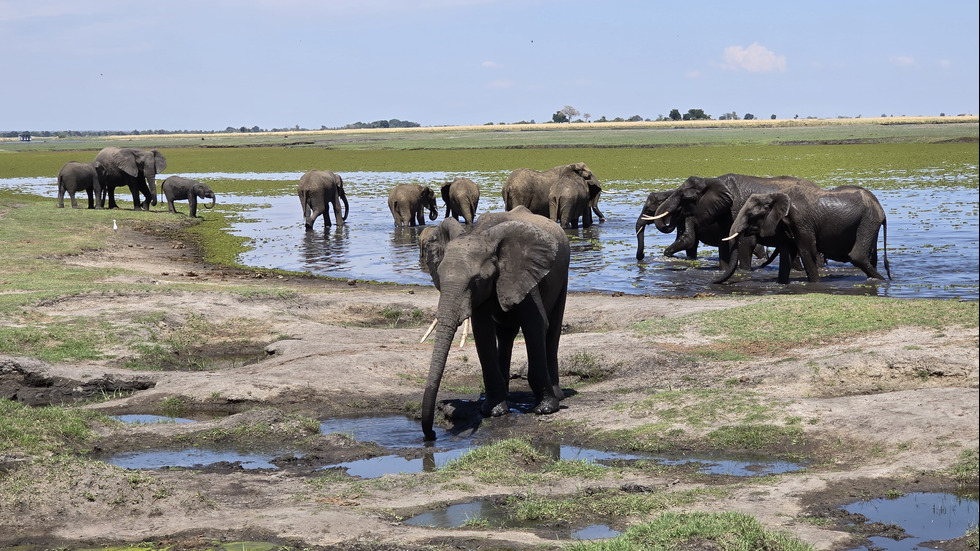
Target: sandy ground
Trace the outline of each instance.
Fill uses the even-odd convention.
[[[840,505],[894,491],[954,489],[952,481],[935,474],[978,443],[978,335],[976,329],[902,329],[744,361],[706,361],[683,353],[700,334],[648,337],[630,328],[633,323],[730,308],[734,301],[710,297],[672,299],[604,294],[573,294],[569,297],[561,348],[563,365],[578,354],[597,358],[607,377],[594,383],[563,367],[563,386],[574,388],[558,413],[542,417],[514,413],[487,435],[560,436],[564,441],[596,444],[596,430],[636,427],[657,422],[656,411],[633,407],[657,390],[728,389],[750,391],[775,408],[774,423],[799,417],[806,442],[784,444],[763,453],[799,453],[811,459],[808,470],[754,480],[698,475],[680,470],[621,469],[599,480],[556,479],[535,487],[504,487],[468,480],[465,484],[405,483],[412,475],[385,476],[375,485],[352,486],[352,480],[310,484],[320,474],[313,465],[391,453],[338,435],[309,434],[292,414],[320,417],[359,413],[398,413],[420,400],[432,344],[418,342],[439,298],[433,288],[328,281],[217,268],[202,264],[191,249],[162,236],[123,228],[105,251],[85,253],[65,261],[86,266],[124,266],[134,271],[116,279],[158,285],[159,292],[144,294],[102,293],[39,304],[36,315],[47,317],[90,315],[110,320],[157,314],[160,333],[172,333],[202,317],[221,329],[210,348],[252,356],[253,362],[227,363],[209,371],[131,371],[119,365],[133,351],[122,345],[108,360],[54,365],[15,356],[0,356],[0,393],[37,405],[105,395],[115,398],[83,406],[110,414],[159,412],[167,399],[180,398],[186,416],[204,412],[230,414],[192,424],[105,425],[93,454],[212,439],[228,445],[236,428],[261,423],[274,431],[256,438],[255,447],[280,439],[302,445],[307,461],[283,461],[276,470],[244,470],[235,465],[129,472],[91,462],[31,462],[13,455],[0,456],[0,482],[11,488],[21,479],[31,486],[28,493],[0,496],[0,547],[22,543],[44,546],[156,541],[187,549],[217,541],[261,540],[302,547],[341,549],[408,549],[436,543],[471,549],[552,548],[562,545],[533,530],[438,529],[407,526],[398,519],[437,506],[508,494],[567,495],[588,488],[727,489],[720,497],[706,498],[683,510],[738,511],[753,515],[770,528],[787,531],[821,549],[841,549],[861,540],[844,529]],[[476,395],[446,389],[479,385],[479,367],[471,344],[452,351],[440,399],[475,399]],[[695,437],[731,421],[721,417],[684,430]],[[417,314],[415,323],[391,323],[392,309]],[[620,529],[645,519],[595,519]],[[515,370],[521,371],[524,351],[515,347]]]

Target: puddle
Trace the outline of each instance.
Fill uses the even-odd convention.
[[[594,524],[582,527],[544,528],[531,523],[519,522],[510,518],[505,509],[487,500],[477,500],[467,503],[457,504],[420,514],[403,521],[404,524],[437,528],[486,527],[492,529],[507,529],[532,530],[540,536],[560,540],[574,539],[579,540],[606,539],[618,536],[621,533],[603,524]]]
[[[143,414],[126,414],[122,415],[110,416],[112,418],[128,424],[146,424],[169,423],[195,423],[195,420],[176,417],[172,417],[159,415]]]
[[[859,184],[873,190],[887,213],[889,234],[888,255],[894,280],[886,282],[870,281],[850,264],[830,262],[820,283],[805,283],[802,275],[794,272],[791,285],[776,284],[778,263],[739,277],[735,283],[720,286],[710,283],[717,275],[717,248],[700,246],[698,261],[658,256],[675,237],[646,228],[646,260],[636,262],[634,223],[649,190],[671,188],[677,181],[620,182],[607,180],[600,204],[608,220],[587,229],[567,230],[572,247],[569,290],[689,296],[699,293],[763,295],[817,292],[907,298],[952,298],[979,300],[980,284],[977,280],[980,225],[976,187],[945,186],[946,182],[976,182],[976,165],[865,175],[842,173],[834,176],[835,184]],[[346,225],[325,230],[319,220],[314,231],[305,231],[301,210],[293,193],[264,196],[221,194],[218,203],[244,207],[240,220],[233,221],[230,233],[247,238],[250,249],[236,260],[243,265],[308,272],[332,277],[431,285],[431,279],[418,266],[417,235],[421,228],[394,228],[386,202],[387,192],[394,183],[416,182],[434,187],[459,175],[470,178],[481,186],[480,213],[503,210],[500,188],[508,173],[380,172],[343,173],[351,210]],[[0,187],[55,198],[55,177],[0,179]],[[204,181],[235,180],[298,181],[300,173],[203,173],[185,175]]]
[[[871,541],[872,546],[856,548],[852,551],[867,551],[872,549],[876,551],[911,551],[921,549],[924,542],[955,539],[964,536],[968,529],[977,527],[980,517],[976,492],[970,497],[959,496],[948,493],[920,493],[916,492],[894,498],[882,498],[858,502],[845,506],[844,510],[852,514],[860,514],[867,518],[869,522],[878,522],[901,527],[909,537],[899,540],[876,536],[867,538]]]
[[[272,462],[282,454],[270,453],[241,452],[230,450],[213,450],[196,448],[173,450],[159,450],[118,453],[104,461],[109,464],[128,469],[140,470],[149,469],[160,469],[169,467],[202,468],[221,463],[236,464],[247,470],[262,469],[278,469]]]
[[[349,475],[366,479],[378,478],[387,474],[408,474],[435,471],[479,445],[476,428],[447,430],[438,428],[436,446],[427,446],[422,442],[420,423],[412,418],[400,415],[329,419],[321,422],[321,434],[337,433],[347,435],[362,443],[372,442],[393,452],[387,455],[325,465],[319,469],[343,468]],[[532,446],[553,460],[577,460],[600,464],[604,462],[646,460],[669,465],[695,464],[699,473],[751,477],[791,472],[805,468],[800,464],[757,458],[728,458],[703,455],[695,456],[676,456],[627,453],[586,448],[553,442],[532,442]],[[285,450],[263,453],[189,448],[185,449],[136,451],[117,454],[107,459],[108,463],[129,469],[157,469],[167,467],[199,468],[218,463],[240,464],[244,469],[278,469],[271,461],[293,453]],[[192,423],[194,420],[152,415],[134,414],[114,417],[128,423]],[[394,452],[398,450],[415,450],[408,455],[416,455],[421,451],[421,457],[407,458]],[[482,434],[484,438],[492,438],[492,431],[486,428]]]

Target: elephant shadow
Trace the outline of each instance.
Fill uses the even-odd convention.
[[[440,401],[438,408],[451,425],[446,431],[454,436],[458,436],[464,433],[475,433],[483,424],[485,418],[481,411],[481,407],[486,395],[482,393],[480,399],[476,400],[468,399],[448,399]],[[511,414],[496,418],[493,426],[517,426],[522,423],[525,415],[529,414],[533,415],[536,402],[533,392],[529,390],[525,391],[509,391],[508,402]],[[566,398],[577,394],[576,390],[569,388],[562,389]],[[566,405],[561,405],[559,409],[567,409]]]

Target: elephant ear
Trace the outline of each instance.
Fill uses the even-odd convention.
[[[486,237],[497,244],[497,267],[498,273],[496,288],[498,302],[504,311],[509,311],[522,301],[538,284],[553,267],[559,251],[559,245],[557,239],[539,226],[523,221],[508,221],[489,228],[485,233]]]
[[[445,183],[441,188],[441,194],[443,201],[447,204],[449,203],[450,189],[451,183]]]
[[[136,178],[140,172],[140,168],[136,160],[136,156],[128,150],[118,152],[116,167],[123,172],[132,178]]]
[[[156,150],[152,150],[154,158],[155,172],[158,173],[164,172],[167,166],[167,162],[164,156],[160,152]]]
[[[784,193],[770,193],[771,206],[765,218],[762,223],[759,233],[760,237],[771,237],[775,235],[778,226],[780,222],[789,222],[788,217],[790,211],[791,203],[789,196]]]
[[[730,188],[721,180],[717,178],[709,178],[704,180],[705,189],[697,203],[697,209],[703,215],[698,217],[700,219],[714,219],[723,213],[730,213],[732,208],[734,199]],[[735,213],[729,214],[734,217]]]

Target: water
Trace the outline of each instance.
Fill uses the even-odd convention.
[[[573,291],[599,291],[660,296],[691,296],[698,293],[759,295],[816,292],[907,298],[937,298],[980,299],[980,222],[977,189],[944,185],[951,180],[950,171],[929,170],[879,174],[872,181],[845,174],[834,177],[837,184],[855,183],[881,187],[874,192],[886,211],[888,222],[888,254],[893,280],[882,282],[870,280],[850,264],[831,262],[819,283],[806,283],[802,272],[794,272],[789,285],[776,284],[778,262],[747,275],[738,275],[734,283],[718,285],[710,282],[719,275],[717,248],[700,246],[698,261],[660,256],[674,236],[646,228],[646,259],[636,262],[635,220],[649,190],[670,188],[679,182],[604,182],[605,191],[600,203],[607,220],[587,229],[567,230],[573,249],[569,288]],[[378,172],[343,173],[351,210],[346,224],[325,229],[319,219],[313,231],[306,231],[298,198],[289,191],[270,196],[219,193],[218,208],[227,203],[245,208],[230,233],[247,238],[248,250],[237,259],[244,265],[304,272],[340,278],[431,285],[431,278],[418,267],[417,235],[421,228],[395,228],[386,204],[388,190],[397,183],[423,183],[434,188],[458,175],[470,178],[481,186],[479,213],[503,210],[500,188],[508,173]],[[216,173],[184,174],[206,182],[220,180],[298,182],[301,172],[278,173]],[[12,188],[53,198],[57,195],[55,177],[0,179],[0,188]],[[975,178],[976,167],[964,167],[952,181]],[[879,269],[883,270],[883,235],[879,234]],[[639,186],[644,191],[628,191]]]
[[[863,550],[911,551],[921,549],[921,543],[939,540],[948,540],[961,537],[972,527],[976,527],[980,521],[980,515],[976,493],[971,497],[963,497],[947,493],[912,493],[896,498],[882,498],[853,503],[843,508],[850,513],[859,513],[867,517],[869,521],[901,526],[909,537],[897,541],[889,538],[881,537],[870,537],[873,546],[857,548]]]
[[[167,423],[194,423],[194,420],[182,418],[147,414],[125,414],[123,415],[113,416],[113,418],[128,424],[144,424]]]
[[[278,468],[271,462],[280,454],[270,453],[242,452],[231,450],[218,450],[195,448],[174,450],[156,450],[118,453],[107,459],[105,463],[128,469],[158,469],[170,467],[199,468],[224,462],[240,464],[243,469],[274,469]]]
[[[470,525],[479,526],[487,526],[494,529],[532,529],[537,528],[534,524],[515,521],[510,517],[505,509],[487,500],[476,500],[471,502],[456,504],[423,513],[405,520],[403,524],[439,528],[458,528]],[[621,533],[604,524],[591,524],[591,525],[569,528],[538,528],[537,532],[543,532],[542,537],[550,537],[560,540],[574,539],[579,540],[606,539],[616,537]]]

